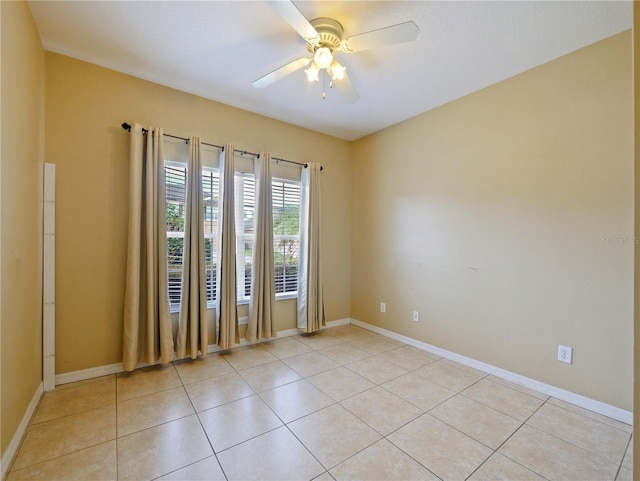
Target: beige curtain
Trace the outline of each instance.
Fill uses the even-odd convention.
[[[265,338],[277,337],[274,315],[275,297],[274,272],[273,243],[272,181],[271,176],[271,155],[267,153],[259,156],[254,162],[254,169],[256,186],[255,197],[254,238],[252,270],[251,293],[249,311],[249,320],[245,339],[252,342]]]
[[[183,250],[183,260],[181,306],[177,338],[177,356],[182,358],[188,355],[194,360],[198,355],[198,349],[204,357],[208,347],[208,331],[206,319],[207,305],[206,279],[205,270],[204,215],[202,184],[201,142],[199,137],[191,137],[189,141],[190,146],[186,188],[185,231]]]
[[[216,318],[218,345],[222,349],[228,349],[239,343],[238,316],[237,317],[236,253],[234,181],[235,170],[234,163],[234,156],[235,150],[233,145],[226,145],[220,156],[220,189],[219,228],[219,237],[217,257],[217,301]]]
[[[320,330],[325,325],[323,292],[321,252],[321,165],[309,162],[302,171],[301,188],[300,237],[300,250],[299,259],[297,308],[298,312],[298,328],[309,333]]]
[[[169,363],[174,357],[174,351],[167,282],[167,268],[165,184],[163,144],[163,131],[159,128],[149,128],[145,138],[140,124],[133,124],[131,130],[129,196],[129,229],[124,313],[123,370],[132,371],[141,360],[151,365],[159,359],[163,363]]]

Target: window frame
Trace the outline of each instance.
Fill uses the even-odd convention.
[[[251,282],[253,270],[253,250],[255,239],[255,186],[255,174],[252,172],[245,172],[236,170],[234,174],[234,182],[235,210],[234,218],[236,229],[236,282],[237,288],[236,305],[243,305],[249,304],[251,300]],[[245,253],[247,241],[251,244],[251,255],[247,257]],[[248,199],[245,195],[245,188],[249,192],[253,193],[252,199]],[[251,233],[247,233],[246,228],[249,221]],[[250,267],[248,281],[246,271],[248,265]],[[246,216],[247,211],[250,211],[250,217]],[[239,189],[239,183],[243,184]],[[247,200],[252,200],[252,202],[247,202]],[[245,295],[248,290],[249,294]]]
[[[298,295],[297,286],[297,280],[299,273],[299,250],[301,233],[300,232],[300,215],[301,193],[301,181],[277,177],[272,177],[272,213],[273,211],[273,195],[275,184],[282,184],[283,186],[286,184],[297,186],[298,204],[298,232],[296,235],[286,234],[277,234],[275,231],[275,224],[273,230],[274,273],[274,286],[276,281],[275,278],[277,264],[275,259],[276,249],[276,237],[295,237],[297,241],[297,263],[298,265],[296,273],[296,291],[286,291],[275,294],[276,300],[297,299]],[[274,213],[273,221],[274,225],[276,220]],[[283,190],[283,201],[286,196]],[[283,267],[285,267],[286,263],[282,263]]]
[[[213,279],[213,284],[210,291],[208,281],[207,284],[207,309],[211,309],[215,308],[217,299],[217,292],[215,288],[216,264],[216,247],[218,232],[206,232],[205,228],[205,242],[209,237],[212,245],[211,262],[212,266],[210,269]],[[185,172],[185,196],[181,205],[182,217],[184,221],[186,201],[186,177],[188,174],[188,163],[170,160],[165,160],[163,167],[165,170],[165,190],[167,187],[167,179],[166,181],[167,168],[179,169]],[[179,238],[183,239],[183,250],[184,248],[184,230],[180,231],[172,231],[166,230],[167,248],[167,270],[169,275],[169,255],[168,242],[169,238]],[[170,313],[178,313],[181,308],[181,302],[171,303],[171,296],[169,295],[170,309]],[[219,179],[219,169],[210,167],[202,167],[203,176],[207,172],[217,175]],[[217,207],[212,203],[211,207],[212,221],[217,220]],[[181,298],[182,273],[181,272],[179,293]],[[170,295],[171,291],[168,280],[167,285],[167,291]],[[214,195],[215,190],[212,183],[211,193]],[[203,214],[204,222],[207,223],[206,214]],[[166,205],[170,202],[167,197],[165,201]],[[183,265],[184,259],[181,259],[181,270]],[[219,180],[217,192],[219,196]],[[208,297],[211,292],[211,298]],[[203,204],[205,203],[203,198]]]
[[[184,162],[165,159],[163,165],[165,176],[165,188],[168,192],[167,169],[178,169],[184,172],[184,180],[185,196],[181,201],[169,200],[168,195],[165,201],[165,214],[170,203],[178,205],[184,221],[186,201],[186,181],[188,173],[188,164]],[[238,225],[245,225],[245,213],[247,206],[243,195],[241,200],[238,199],[238,193],[236,188],[236,207],[234,216],[236,224],[236,246],[243,245],[250,234],[252,247],[254,240],[253,225],[248,235],[244,229],[241,234]],[[211,261],[214,284],[217,267],[217,255],[216,248],[219,233],[215,224],[215,231],[208,232],[205,227],[205,239],[211,239]],[[243,172],[238,170],[234,174],[234,181],[238,183],[238,178],[250,178],[253,192],[253,201],[250,205],[252,211],[250,215],[252,222],[255,218],[255,176],[253,172]],[[297,257],[299,266],[300,226],[298,225],[298,234],[276,234],[273,224],[274,284],[277,264],[275,258],[277,237],[294,237],[297,241]],[[211,184],[211,195],[213,200],[217,192],[219,202],[219,193],[220,189],[219,180],[220,172],[218,167],[202,167],[203,177],[203,183],[205,182],[204,175],[209,172],[217,177],[218,181],[217,189]],[[288,184],[297,186],[299,196],[301,189],[301,180],[272,177],[272,213],[273,211],[273,192],[274,184]],[[169,275],[169,238],[182,238],[184,250],[184,225],[182,231],[165,230],[167,245],[167,266]],[[245,291],[238,285],[237,305],[248,305],[251,300],[250,294],[251,288],[249,283],[249,295],[240,295],[246,293],[246,276],[245,279]],[[217,301],[217,292],[214,285],[210,291],[207,283],[207,309],[215,309]],[[296,290],[280,292],[275,294],[276,301],[298,298],[297,279],[296,282]],[[216,223],[218,215],[218,206],[212,201],[210,205],[211,219],[207,219],[207,212],[203,213],[205,225],[208,221]],[[168,275],[167,286],[167,292],[169,296],[170,310],[172,314],[180,312],[181,302],[172,303],[170,294],[171,290]],[[239,274],[237,283],[240,284],[242,270],[238,270],[240,260],[237,255],[236,262],[236,269]],[[180,287],[178,291],[181,297],[182,273],[180,273]],[[300,203],[300,198],[298,198],[298,210]],[[183,265],[183,259],[181,259],[181,270]],[[203,200],[206,209],[208,204]],[[299,268],[296,273],[296,280],[299,272]],[[283,192],[283,199],[287,196]],[[252,256],[248,262],[252,263]],[[275,216],[272,221],[275,225]],[[298,213],[298,224],[300,218]],[[245,269],[247,264],[245,259]]]

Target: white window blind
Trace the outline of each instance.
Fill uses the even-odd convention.
[[[254,238],[255,189],[255,177],[253,173],[235,172],[235,197],[236,245],[237,296],[238,301],[249,301],[251,289],[252,265]]]
[[[181,296],[185,216],[185,201],[187,169],[185,165],[167,161],[165,165],[166,207],[168,279],[168,290],[172,312],[179,309]],[[204,214],[205,249],[205,271],[207,287],[207,300],[211,305],[216,299],[215,285],[218,214],[219,190],[219,174],[216,169],[204,168],[202,174]]]
[[[216,279],[218,234],[219,194],[219,170],[210,168],[203,168],[202,186],[203,194],[204,220],[205,250],[205,270],[207,290],[207,299],[208,303],[213,304],[216,299]]]
[[[186,166],[182,166],[171,163],[165,162],[166,209],[167,251],[168,273],[168,289],[170,302],[172,310],[180,306],[182,275],[185,217],[185,202],[186,180],[187,171]]]
[[[297,292],[298,261],[299,255],[300,227],[300,193],[301,187],[300,182],[274,178],[272,184],[273,223],[274,239],[274,254],[275,290],[276,294],[292,294]]]

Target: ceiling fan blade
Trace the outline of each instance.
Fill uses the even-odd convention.
[[[348,75],[345,71],[342,79],[338,79],[334,80],[334,84],[336,88],[340,94],[347,103],[354,103],[359,100],[360,96]]]
[[[252,84],[255,88],[264,88],[292,73],[308,65],[311,60],[310,58],[301,57],[283,66],[260,78],[254,81]]]
[[[385,46],[391,44],[407,42],[416,40],[419,32],[419,27],[412,21],[408,21],[403,23],[387,27],[356,35],[343,40],[341,44],[342,50],[348,53]]]
[[[305,41],[317,45],[320,39],[319,34],[311,24],[290,0],[268,0],[267,2]]]

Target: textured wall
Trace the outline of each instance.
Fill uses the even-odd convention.
[[[632,409],[633,352],[633,118],[631,33],[627,31],[355,142],[353,157],[352,317],[431,344],[627,410]],[[561,343],[574,348],[573,365],[556,362],[557,345]],[[419,310],[422,318],[418,324],[411,321],[412,310]],[[379,313],[379,302],[386,302],[386,314]]]
[[[2,409],[1,448],[3,455],[42,379],[42,193],[44,150],[44,106],[45,54],[27,2],[0,2],[1,14],[1,72],[2,124],[1,157],[0,216],[2,223],[0,240],[1,248],[1,328],[2,334],[0,383],[2,387],[1,400]]]

